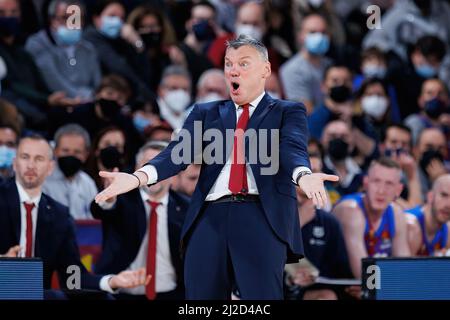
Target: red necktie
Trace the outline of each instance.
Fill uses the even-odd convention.
[[[157,235],[157,214],[156,209],[160,204],[159,202],[155,202],[147,200],[147,202],[150,206],[151,210],[150,211],[149,223],[148,232],[148,244],[147,263],[146,274],[152,276],[146,288],[146,295],[149,300],[153,300],[156,295],[155,285],[156,275],[156,257]]]
[[[33,228],[32,215],[32,211],[34,207],[34,203],[28,203],[24,202],[24,204],[26,211],[26,246],[25,257],[32,257],[33,237]]]
[[[246,170],[246,166],[244,156],[244,135],[247,125],[249,118],[249,104],[241,106],[243,111],[238,121],[234,136],[233,156],[233,160],[231,166],[229,182],[229,190],[234,194],[246,194],[248,191],[248,187]]]

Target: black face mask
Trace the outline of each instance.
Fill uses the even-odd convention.
[[[198,23],[192,26],[192,30],[196,38],[200,41],[209,41],[214,39],[215,38],[215,34],[214,30],[211,26],[207,20],[203,20]]]
[[[433,98],[425,103],[425,107],[424,109],[426,114],[432,119],[436,119],[440,117],[446,110],[447,108],[443,101],[437,98]]]
[[[117,168],[121,169],[122,155],[119,150],[115,147],[114,146],[110,146],[105,148],[100,151],[100,160],[104,167],[111,170],[115,168]]]
[[[339,161],[343,160],[347,157],[349,153],[348,148],[349,150],[349,145],[345,141],[340,138],[336,138],[331,140],[330,141],[328,147],[328,153],[330,157],[334,160]]]
[[[20,32],[20,21],[18,17],[0,17],[0,36],[8,37],[11,36],[17,36]]]
[[[97,104],[99,104],[102,113],[104,117],[110,119],[114,118],[117,114],[119,114],[121,107],[118,103],[118,102],[114,100],[104,99],[102,98],[97,100]]]
[[[329,96],[332,100],[338,103],[342,103],[347,101],[351,99],[351,89],[344,85],[339,85],[341,86],[335,86],[330,89],[330,92]]]
[[[156,48],[160,46],[161,42],[161,33],[159,32],[149,32],[140,34],[142,40],[147,48]]]
[[[76,157],[72,156],[64,156],[66,157],[62,157],[58,158],[58,165],[61,170],[65,176],[66,178],[72,177],[80,170],[82,165],[82,161]]]

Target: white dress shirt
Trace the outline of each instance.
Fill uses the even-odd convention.
[[[169,194],[167,193],[159,202],[161,203],[156,210],[158,218],[157,223],[157,231],[156,266],[156,277],[154,274],[155,280],[155,288],[156,292],[168,292],[176,289],[177,283],[176,271],[172,263],[169,241],[168,224],[168,208]],[[146,268],[148,248],[148,228],[147,228],[139,249],[137,256],[127,269],[128,270],[136,270],[140,268]],[[145,208],[147,225],[148,225],[151,210],[150,205],[146,202],[149,200],[149,196],[145,189],[141,187],[140,191],[141,197]],[[129,289],[121,289],[119,292],[136,295],[145,295],[145,286],[141,286]],[[103,209],[107,210],[113,207],[113,204],[102,203],[100,205]]]
[[[217,179],[208,194],[205,200],[208,201],[214,201],[224,196],[233,194],[228,188],[231,166],[231,154],[227,161],[223,167]],[[246,167],[248,187],[248,194],[252,194],[256,195],[259,194],[254,177],[253,173],[249,164],[247,162]],[[147,184],[156,183],[158,175],[155,167],[151,165],[147,165],[138,170],[144,172],[148,177]],[[264,90],[257,98],[250,103],[249,114],[250,118],[265,95]],[[312,172],[308,167],[300,166],[294,169],[292,176],[292,179],[295,183],[297,176],[304,171]],[[236,110],[236,123],[241,115],[243,110],[239,105],[235,104]]]
[[[31,198],[19,182],[16,179],[16,184],[19,196],[20,204],[21,222],[20,235],[20,239],[19,244],[21,248],[18,257],[25,257],[26,241],[26,211],[25,207],[23,203],[34,203],[34,207],[31,214],[32,218],[33,229],[32,236],[33,241],[32,246],[32,257],[34,257],[35,249],[36,235],[36,231],[38,214],[39,204],[42,194],[43,193],[39,193],[37,197]],[[114,275],[106,275],[101,278],[99,285],[101,290],[106,291],[112,293],[114,292],[109,285],[109,280]]]

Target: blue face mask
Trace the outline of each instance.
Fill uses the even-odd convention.
[[[56,40],[59,44],[67,46],[73,45],[79,42],[81,38],[82,33],[81,29],[68,29],[67,27],[61,26],[56,30]]]
[[[415,66],[415,70],[417,74],[424,78],[428,78],[426,79],[433,77],[437,74],[437,70],[435,68],[428,64],[421,64],[423,65]]]
[[[324,55],[328,50],[330,45],[330,41],[328,36],[322,33],[318,32],[314,33],[309,33],[306,37],[305,42],[305,46],[308,51],[312,54],[317,55]]]
[[[107,37],[113,39],[117,38],[120,34],[121,29],[123,25],[123,21],[118,17],[114,16],[104,16],[102,19],[101,26],[99,31]]]
[[[2,169],[11,168],[13,164],[13,159],[15,158],[16,154],[16,150],[8,147],[6,146],[0,146],[0,169]]]
[[[143,133],[146,127],[148,127],[151,123],[152,122],[148,119],[139,115],[136,115],[133,119],[133,121],[134,125],[138,132]]]

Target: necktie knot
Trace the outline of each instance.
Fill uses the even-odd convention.
[[[36,206],[35,205],[34,203],[30,203],[24,202],[25,210],[26,208],[27,213],[31,213],[32,209]]]
[[[157,209],[158,206],[162,204],[160,202],[150,201],[152,200],[147,200],[147,202],[150,206],[152,211]]]

